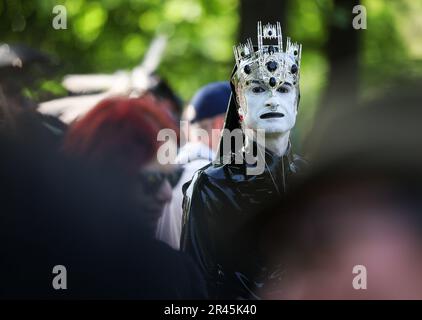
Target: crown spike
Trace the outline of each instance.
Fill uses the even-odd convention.
[[[262,25],[261,21],[258,21],[257,29],[258,41],[258,50],[261,51],[263,46],[263,41],[262,36],[263,38],[262,31]]]
[[[284,51],[283,50],[283,41],[282,37],[281,26],[280,22],[277,22],[277,28],[278,40],[278,44],[280,52]]]

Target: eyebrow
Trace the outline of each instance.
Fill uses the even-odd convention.
[[[260,80],[252,80],[249,82],[257,84],[261,84],[265,85],[266,83],[264,81]],[[284,86],[292,87],[292,84],[288,82],[283,82],[280,86],[286,85]]]

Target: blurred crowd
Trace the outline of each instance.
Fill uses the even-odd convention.
[[[179,251],[182,220],[183,185],[190,180],[196,171],[214,159],[219,139],[199,140],[197,130],[203,130],[211,136],[222,129],[231,91],[228,81],[212,83],[200,89],[185,106],[164,80],[160,79],[142,93],[106,97],[68,124],[58,117],[39,113],[36,104],[22,94],[23,88],[31,84],[36,76],[48,77],[49,58],[33,49],[10,45],[10,56],[0,55],[0,163],[1,231],[0,298],[53,298],[206,299],[208,295],[203,276],[190,256]],[[418,273],[422,266],[421,246],[422,242],[422,136],[419,129],[422,117],[420,86],[400,83],[382,97],[361,106],[345,109],[318,120],[307,144],[310,168],[278,203],[263,212],[258,243],[272,265],[282,265],[282,287],[266,287],[263,297],[268,299],[385,298],[422,298],[422,286]],[[162,144],[156,137],[161,129],[172,129],[176,134],[175,141],[168,141],[178,147],[178,153],[172,164],[161,164],[156,157]],[[56,290],[51,286],[55,265],[65,265],[68,275],[68,289]],[[356,290],[352,285],[355,265],[366,266],[368,283],[366,290]],[[180,127],[180,119],[190,124],[188,131]],[[179,146],[183,136],[187,143]]]
[[[163,80],[154,75],[154,85],[137,95],[116,95],[102,100],[71,122],[66,124],[58,117],[37,112],[37,104],[23,95],[23,89],[38,75],[33,68],[40,70],[39,76],[47,77],[43,70],[49,66],[49,59],[37,51],[26,47],[10,46],[7,54],[1,55],[0,102],[0,141],[1,211],[2,263],[0,267],[0,298],[64,298],[194,299],[207,298],[207,290],[201,274],[190,257],[172,247],[178,248],[177,237],[180,237],[182,185],[191,178],[192,172],[212,160],[213,147],[191,139],[178,154],[186,160],[174,159],[174,164],[161,164],[157,158],[158,149],[164,144],[156,139],[161,129],[169,129],[176,133],[174,141],[166,141],[177,146],[181,134],[190,135],[189,131],[180,133],[180,120],[182,116],[181,100]],[[221,128],[230,90],[227,82],[220,82],[203,89],[194,100],[195,107],[189,106],[190,113],[183,116],[192,126],[191,130]],[[67,290],[57,291],[52,287],[53,267],[58,265],[66,267],[69,278]],[[214,100],[208,101],[209,96],[216,96]],[[178,162],[186,164],[184,169]],[[215,108],[212,101],[218,104]]]

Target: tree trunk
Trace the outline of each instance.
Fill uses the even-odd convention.
[[[335,108],[352,106],[357,103],[359,67],[359,41],[361,33],[365,30],[355,30],[351,24],[355,15],[352,12],[354,6],[359,4],[360,0],[334,0],[334,10],[328,19],[329,31],[328,40],[325,49],[325,53],[328,59],[329,67],[327,78],[327,85],[321,103],[320,113],[330,112]]]

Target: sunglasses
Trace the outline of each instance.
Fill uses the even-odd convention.
[[[180,167],[170,172],[164,172],[156,170],[152,171],[153,170],[148,170],[142,171],[138,174],[138,178],[146,190],[156,191],[161,187],[165,180],[168,181],[172,188],[174,188],[180,180],[184,168]]]

